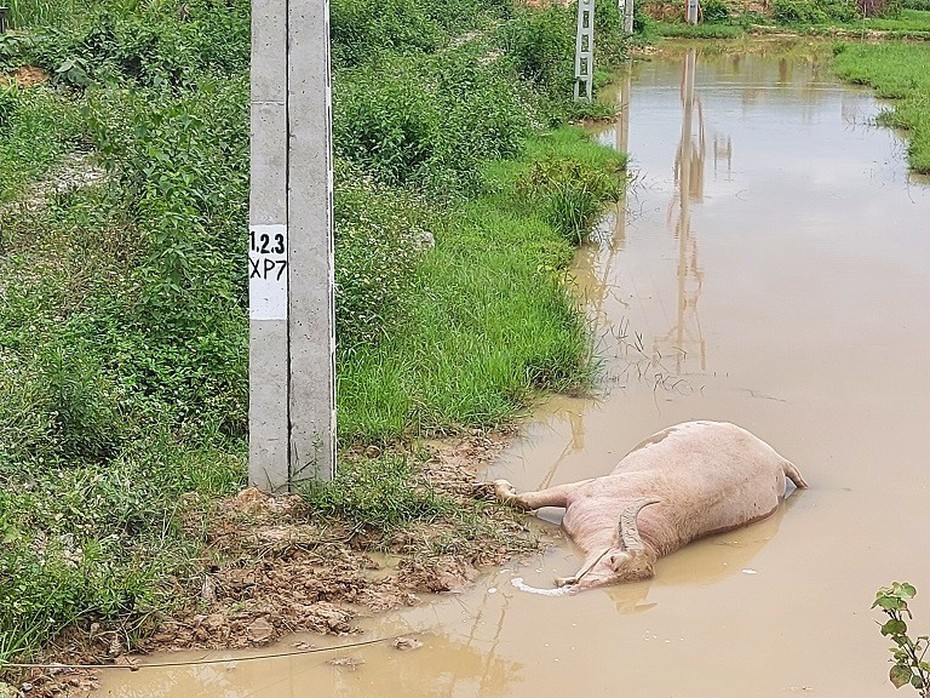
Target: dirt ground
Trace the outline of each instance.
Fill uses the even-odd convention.
[[[430,544],[458,534],[453,521],[442,520],[410,526],[391,536],[387,546],[378,532],[352,530],[343,521],[317,521],[301,496],[270,497],[251,487],[224,501],[205,503],[192,496],[185,503],[184,527],[207,541],[200,574],[188,580],[172,580],[179,598],[191,599],[169,617],[145,618],[130,627],[108,627],[102,623],[89,623],[61,635],[49,650],[45,661],[72,664],[132,663],[132,655],[187,649],[233,649],[266,645],[288,634],[305,631],[348,636],[357,632],[357,618],[423,602],[422,594],[453,593],[468,586],[481,568],[539,548],[538,534],[529,529],[519,515],[497,506],[482,505],[488,490],[475,484],[480,468],[501,451],[508,435],[476,432],[464,438],[427,443],[430,456],[421,463],[419,476],[440,494],[484,517],[496,534],[476,537],[473,532],[455,541],[460,554],[430,554]],[[30,670],[18,682],[23,695],[33,697],[85,695],[97,685],[94,670]]]
[[[0,85],[9,85],[14,84],[20,87],[29,87],[46,82],[50,77],[48,73],[42,69],[34,66],[23,66],[6,75],[0,75]]]

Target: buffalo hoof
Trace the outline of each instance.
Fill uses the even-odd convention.
[[[517,495],[515,488],[508,480],[496,480],[493,485],[495,494],[498,499],[503,502],[512,502],[516,499]]]

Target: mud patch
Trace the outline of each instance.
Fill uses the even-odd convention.
[[[515,512],[483,502],[483,489],[475,486],[477,468],[502,451],[507,435],[475,432],[465,438],[427,443],[428,457],[419,460],[416,476],[427,486],[465,512],[473,525],[462,528],[462,519],[452,516],[405,526],[386,538],[378,531],[354,529],[348,521],[319,519],[300,495],[270,497],[251,487],[226,500],[210,502],[191,494],[182,503],[184,529],[205,542],[205,552],[196,576],[172,580],[171,596],[182,600],[170,616],[156,615],[136,619],[130,626],[106,627],[100,622],[69,630],[49,653],[47,658],[61,663],[104,664],[127,661],[129,654],[194,649],[224,650],[263,646],[298,631],[340,636],[356,634],[358,618],[421,603],[420,594],[455,593],[468,589],[482,566],[500,563],[513,555],[538,549],[538,539]],[[92,671],[63,671],[34,672],[25,678],[29,696],[79,695],[97,682]]]
[[[15,85],[19,87],[30,87],[44,83],[48,81],[50,77],[49,73],[42,69],[36,66],[22,66],[10,73],[0,77],[0,85]]]

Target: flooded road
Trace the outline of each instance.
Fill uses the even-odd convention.
[[[520,491],[607,473],[625,452],[651,433],[682,420],[701,418],[735,421],[766,440],[798,466],[812,488],[792,495],[775,518],[698,543],[657,562],[655,580],[556,599],[524,593],[510,586],[514,576],[539,587],[576,570],[579,561],[569,546],[482,577],[471,592],[370,620],[365,638],[415,634],[424,646],[404,653],[386,643],[329,654],[110,675],[100,694],[123,697],[195,696],[286,698],[301,696],[610,696],[714,698],[805,695],[844,697],[898,695],[887,680],[886,648],[869,610],[876,588],[897,578],[917,585],[915,629],[930,632],[930,457],[926,443],[930,413],[930,316],[923,305],[930,297],[930,188],[908,177],[901,138],[870,124],[882,107],[865,91],[841,86],[830,77],[824,63],[799,55],[676,52],[640,64],[619,81],[618,102],[626,106],[625,119],[598,134],[603,142],[630,150],[638,177],[625,203],[626,215],[609,216],[598,238],[580,254],[575,279],[595,322],[605,378],[596,400],[556,399],[546,406],[488,475],[510,478]],[[336,656],[365,662],[355,667],[326,664]],[[339,644],[347,639],[311,638],[311,642]]]

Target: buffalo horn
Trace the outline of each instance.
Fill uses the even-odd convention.
[[[637,517],[642,508],[649,505],[658,503],[660,500],[656,499],[642,498],[628,505],[621,515],[619,523],[619,534],[625,549],[630,552],[636,552],[644,550],[644,546],[638,528],[637,521]]]

